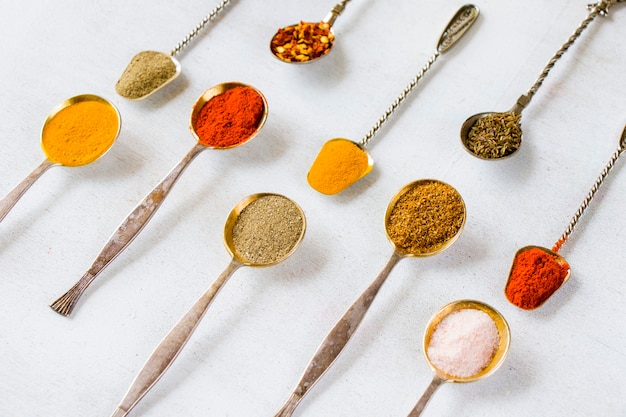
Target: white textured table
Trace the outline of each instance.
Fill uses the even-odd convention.
[[[7,2],[0,10],[0,115],[0,194],[4,195],[44,160],[38,137],[47,113],[65,98],[85,92],[111,99],[122,115],[122,132],[110,152],[94,164],[80,168],[52,167],[0,223],[0,358],[0,416],[109,416],[154,347],[229,262],[221,235],[228,212],[243,196],[268,190],[294,199],[305,211],[309,227],[302,245],[286,262],[268,269],[241,268],[219,295],[178,360],[130,415],[145,416],[273,416],[289,395],[322,338],[382,268],[393,250],[384,233],[383,218],[388,201],[404,184],[420,178],[436,178],[454,185],[464,197],[468,213],[466,228],[456,244],[438,257],[404,260],[395,268],[345,352],[295,411],[297,416],[406,416],[432,378],[423,356],[421,341],[427,319],[445,303],[466,297],[490,303],[508,319],[513,336],[508,359],[492,377],[472,384],[442,386],[425,411],[429,416],[626,416],[626,266],[625,247],[626,167],[617,166],[561,252],[572,265],[572,278],[542,309],[528,313],[508,303],[502,293],[514,251],[528,244],[550,246],[558,238],[614,150],[626,120],[626,5],[615,5],[607,18],[598,17],[556,66],[523,115],[524,144],[516,157],[498,162],[477,161],[462,149],[458,132],[464,119],[480,111],[508,109],[532,84],[545,64],[587,15],[584,0],[481,0],[479,20],[465,39],[439,61],[368,147],[376,163],[372,173],[339,196],[324,196],[309,188],[305,174],[323,142],[335,136],[360,140],[432,54],[441,30],[461,3],[399,0],[351,2],[335,25],[337,47],[323,62],[291,67],[271,57],[268,42],[279,25],[323,18],[335,3],[314,1],[236,1],[179,57],[184,71],[177,81],[146,101],[130,102],[116,95],[113,85],[131,57],[143,49],[170,51],[215,4],[195,0],[135,2],[116,0],[101,2]],[[84,273],[120,221],[194,144],[187,125],[192,104],[205,88],[236,79],[263,90],[269,102],[270,117],[257,139],[233,151],[206,151],[195,160],[145,230],[93,283],[70,318],[62,317],[47,307]]]

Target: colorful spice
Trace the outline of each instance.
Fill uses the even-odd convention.
[[[467,146],[473,153],[480,157],[488,159],[494,159],[503,157],[509,155],[517,150],[521,144],[522,131],[520,126],[521,114],[512,112],[504,113],[493,113],[477,120],[472,127],[468,135],[468,139]]]
[[[259,197],[242,210],[233,227],[232,235],[234,248],[239,257],[248,262],[255,265],[264,265],[273,264],[288,256],[301,239],[304,231],[304,219],[298,206],[289,199],[280,195],[270,194]]]
[[[510,302],[523,309],[533,309],[538,307],[542,304],[562,285],[570,270],[569,266],[563,258],[539,247],[534,247],[519,251],[515,256],[508,281],[505,288],[505,295]]]
[[[225,148],[238,145],[249,139],[256,132],[263,117],[265,108],[263,100],[259,93],[252,88],[245,86],[239,86],[227,90],[220,94],[213,97],[203,105],[192,123],[195,132],[200,143],[206,146],[218,148]]]
[[[431,335],[427,350],[427,355],[433,365],[447,374],[456,377],[465,378],[475,376],[484,370],[492,361],[500,343],[500,337],[494,320],[484,311],[469,308],[454,311],[440,321]]]
[[[115,86],[115,90],[120,96],[131,99],[141,99],[159,88],[171,79],[176,76],[178,69],[171,56],[160,52],[152,51],[144,51],[135,55],[122,74]]]
[[[42,131],[42,146],[48,159],[53,162],[66,166],[80,166],[95,161],[111,147],[117,136],[119,129],[119,117],[117,111],[110,104],[94,100],[87,100],[74,102],[53,115],[45,124]]]
[[[328,53],[334,41],[334,34],[331,32],[329,23],[322,22],[318,23],[300,22],[299,24],[286,27],[278,30],[272,39],[270,45],[272,53],[280,59],[287,62],[306,62],[315,59]]]
[[[346,139],[334,139],[325,143],[312,165],[307,176],[307,179],[312,188],[326,195],[337,194],[357,181],[369,172],[371,169],[370,159],[366,151],[357,144]]]
[[[419,181],[407,190],[398,198],[391,211],[386,224],[387,233],[391,241],[400,249],[407,253],[416,255],[433,253],[447,245],[460,231],[464,223],[466,211],[464,203],[459,193],[452,186],[435,180]]]

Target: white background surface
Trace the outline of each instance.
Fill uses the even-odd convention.
[[[626,273],[625,244],[626,173],[620,162],[561,251],[572,267],[572,279],[539,310],[523,312],[507,302],[502,292],[515,250],[529,244],[552,247],[614,150],[626,120],[626,6],[614,6],[608,18],[597,18],[556,66],[523,115],[524,145],[515,157],[495,163],[475,159],[462,149],[458,133],[463,120],[477,112],[508,109],[533,83],[548,60],[587,15],[584,0],[481,0],[479,20],[462,42],[439,59],[421,83],[368,146],[375,161],[374,172],[338,196],[323,196],[307,186],[306,173],[323,143],[334,136],[360,140],[434,52],[440,32],[462,3],[453,1],[353,0],[335,23],[336,48],[325,60],[296,67],[274,60],[267,47],[276,28],[302,20],[321,20],[335,3],[331,1],[236,1],[181,55],[182,77],[145,101],[133,102],[117,97],[113,86],[133,54],[145,49],[169,52],[216,4],[194,0],[135,2],[40,1],[5,2],[0,8],[0,115],[0,194],[6,194],[44,159],[38,139],[43,121],[57,103],[76,94],[95,93],[111,100],[121,111],[123,127],[117,142],[101,160],[81,168],[52,167],[29,191],[0,224],[0,416],[109,416],[158,342],[230,261],[222,242],[223,223],[232,207],[243,197],[258,192],[277,192],[294,199],[306,212],[308,229],[300,249],[282,265],[264,269],[240,268],[226,285],[175,364],[130,414],[146,416],[273,416],[289,395],[324,336],[381,269],[393,251],[382,226],[385,209],[392,196],[408,181],[434,177],[456,186],[467,204],[468,220],[460,239],[444,253],[430,258],[402,260],[393,271],[346,350],[295,411],[297,416],[405,416],[432,379],[420,345],[426,322],[437,309],[453,300],[472,297],[492,305],[508,319],[512,333],[512,346],[504,365],[490,378],[466,385],[443,385],[424,412],[430,416],[626,416]],[[206,88],[234,79],[256,86],[268,97],[270,115],[264,129],[252,142],[231,151],[206,151],[193,162],[145,230],[93,283],[70,318],[64,318],[47,307],[85,272],[118,224],[194,144],[187,125],[192,104]]]

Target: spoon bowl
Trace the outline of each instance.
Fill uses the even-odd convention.
[[[460,383],[471,382],[485,378],[494,373],[502,364],[506,356],[510,346],[510,329],[508,324],[504,317],[497,311],[485,303],[473,300],[460,300],[448,304],[443,307],[433,315],[428,324],[423,339],[423,349],[427,363],[434,373],[448,382],[456,382]],[[452,313],[464,309],[470,309],[479,310],[489,315],[494,322],[498,331],[500,341],[496,350],[489,364],[480,373],[467,377],[462,377],[451,375],[440,369],[433,364],[427,353],[432,335],[438,324],[447,316]]]
[[[264,125],[268,116],[268,103],[266,98],[263,93],[254,87],[240,82],[226,82],[214,86],[206,90],[197,100],[193,105],[189,124],[193,137],[201,144],[201,140],[198,133],[198,117],[202,109],[211,99],[237,87],[245,87],[253,90],[261,99],[263,103],[263,111],[259,120],[258,119],[256,130],[243,140],[231,145],[225,146],[219,146],[203,145],[208,148],[215,149],[229,149],[240,146],[249,141],[257,135]]]
[[[275,33],[270,42],[270,51],[277,59],[283,62],[298,64],[303,64],[312,62],[328,55],[332,49],[335,41],[335,36],[332,27],[338,16],[344,11],[346,4],[351,0],[344,0],[334,6],[334,7],[320,23],[302,21],[298,23],[286,26],[280,29]]]
[[[466,383],[476,381],[487,377],[494,373],[502,364],[509,350],[511,337],[508,323],[500,313],[487,304],[473,300],[459,300],[446,305],[436,312],[429,321],[426,328],[423,339],[423,349],[425,358],[434,375],[431,382],[415,406],[408,415],[408,417],[417,417],[421,415],[430,400],[438,388],[445,382],[460,383]],[[468,309],[478,310],[487,314],[494,322],[499,338],[498,345],[489,362],[481,371],[473,375],[461,377],[449,374],[435,365],[428,354],[432,336],[440,322],[446,317],[455,312]]]
[[[514,155],[518,151],[521,146],[523,138],[521,127],[517,126],[511,126],[511,120],[506,127],[502,122],[511,118],[521,118],[521,110],[512,109],[508,112],[485,112],[476,114],[465,120],[461,127],[460,134],[462,144],[465,150],[473,156],[483,160],[499,160],[506,159]],[[488,129],[489,132],[494,132],[500,125],[503,129],[489,137],[480,136],[482,134],[471,132],[478,122],[488,120],[490,117],[499,122],[495,128]]]
[[[116,83],[115,88],[116,92],[121,96],[130,100],[140,100],[145,99],[164,87],[178,77],[181,72],[181,66],[178,60],[172,55],[157,51],[143,51],[136,54],[131,60]]]
[[[117,138],[121,128],[121,119],[117,108],[104,98],[90,94],[84,94],[69,98],[60,103],[50,112],[43,125],[41,133],[41,147],[46,157],[43,162],[0,201],[0,223],[29,188],[52,166],[59,165],[70,167],[77,167],[91,163],[100,158],[109,150]],[[76,120],[67,118],[61,113],[72,106],[81,106],[81,116],[93,115],[95,108],[99,107],[100,117],[80,117]],[[59,134],[49,134],[52,129],[62,134],[62,140],[59,140]],[[97,141],[93,139],[93,132],[97,132],[100,136]]]

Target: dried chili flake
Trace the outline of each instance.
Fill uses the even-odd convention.
[[[315,59],[328,53],[334,41],[334,36],[330,30],[330,24],[323,22],[317,23],[301,22],[299,24],[288,26],[278,30],[272,39],[270,46],[272,53],[281,60],[288,62],[306,62]]]

